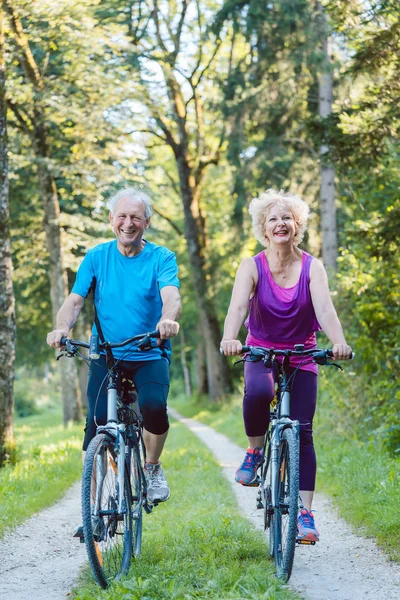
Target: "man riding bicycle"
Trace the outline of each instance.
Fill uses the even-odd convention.
[[[171,349],[169,339],[179,334],[179,326],[177,322],[181,309],[177,263],[174,253],[143,238],[144,232],[149,227],[152,210],[150,198],[144,193],[131,188],[121,190],[109,200],[109,218],[116,240],[98,245],[88,251],[79,268],[73,288],[57,315],[56,329],[47,335],[47,344],[58,349],[62,337],[68,337],[82,309],[89,292],[93,288],[95,309],[97,317],[93,329],[102,339],[118,342],[145,331],[160,330],[161,346],[146,352],[130,351],[129,347],[113,349],[113,359],[120,361],[128,377],[133,381],[137,390],[139,405],[143,418],[146,459],[145,470],[148,488],[148,499],[150,503],[166,501],[171,493],[160,464],[160,458],[168,433],[167,397],[169,390],[169,368]],[[88,409],[83,446],[84,453],[96,433],[96,427],[106,423],[107,414],[106,377],[108,369],[105,355],[101,355],[99,360],[91,362],[87,387]]]

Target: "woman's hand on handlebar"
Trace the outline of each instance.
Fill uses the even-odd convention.
[[[64,329],[57,329],[47,334],[47,338],[46,340],[48,345],[54,348],[60,348],[61,346],[61,338],[70,336],[69,335],[69,331]]]
[[[238,340],[222,340],[220,344],[220,349],[222,354],[226,356],[233,356],[240,355],[242,352],[242,345],[240,341]]]
[[[352,348],[345,343],[341,343],[343,344],[334,344],[332,348],[332,351],[334,359],[339,360],[350,360],[352,357]]]

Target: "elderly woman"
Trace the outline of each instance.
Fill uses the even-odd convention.
[[[238,268],[230,305],[226,319],[221,347],[225,355],[233,356],[241,353],[242,345],[237,336],[249,309],[249,316],[245,323],[248,330],[246,344],[277,348],[294,348],[294,344],[304,344],[306,349],[316,347],[316,331],[323,330],[331,342],[335,359],[347,359],[351,354],[351,348],[347,345],[342,328],[331,299],[326,272],[320,261],[298,247],[306,229],[309,207],[302,199],[291,194],[271,189],[251,201],[249,211],[252,217],[254,235],[266,249],[255,256],[244,260]],[[300,422],[300,493],[304,507],[298,517],[298,537],[316,542],[319,538],[311,511],[316,477],[316,457],[313,443],[312,424],[316,406],[318,370],[315,364],[301,365],[293,381],[291,393],[291,417]],[[246,362],[244,369],[245,386],[243,404],[244,425],[249,444],[244,461],[236,473],[236,482],[248,486],[257,485],[257,471],[263,461],[263,445],[269,422],[269,407],[274,395],[275,373],[270,369],[266,369],[262,362]],[[291,358],[291,366],[297,367],[302,359]]]

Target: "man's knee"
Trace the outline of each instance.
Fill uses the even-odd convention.
[[[144,384],[140,390],[140,408],[143,418],[144,426],[148,432],[160,435],[164,433],[169,429],[169,424],[167,410],[167,399],[169,388],[169,386],[161,384]]]

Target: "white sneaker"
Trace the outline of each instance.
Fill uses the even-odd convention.
[[[160,463],[155,464],[147,463],[145,465],[144,472],[146,477],[147,487],[147,498],[149,503],[156,503],[168,500],[170,494],[170,490],[162,469]]]

